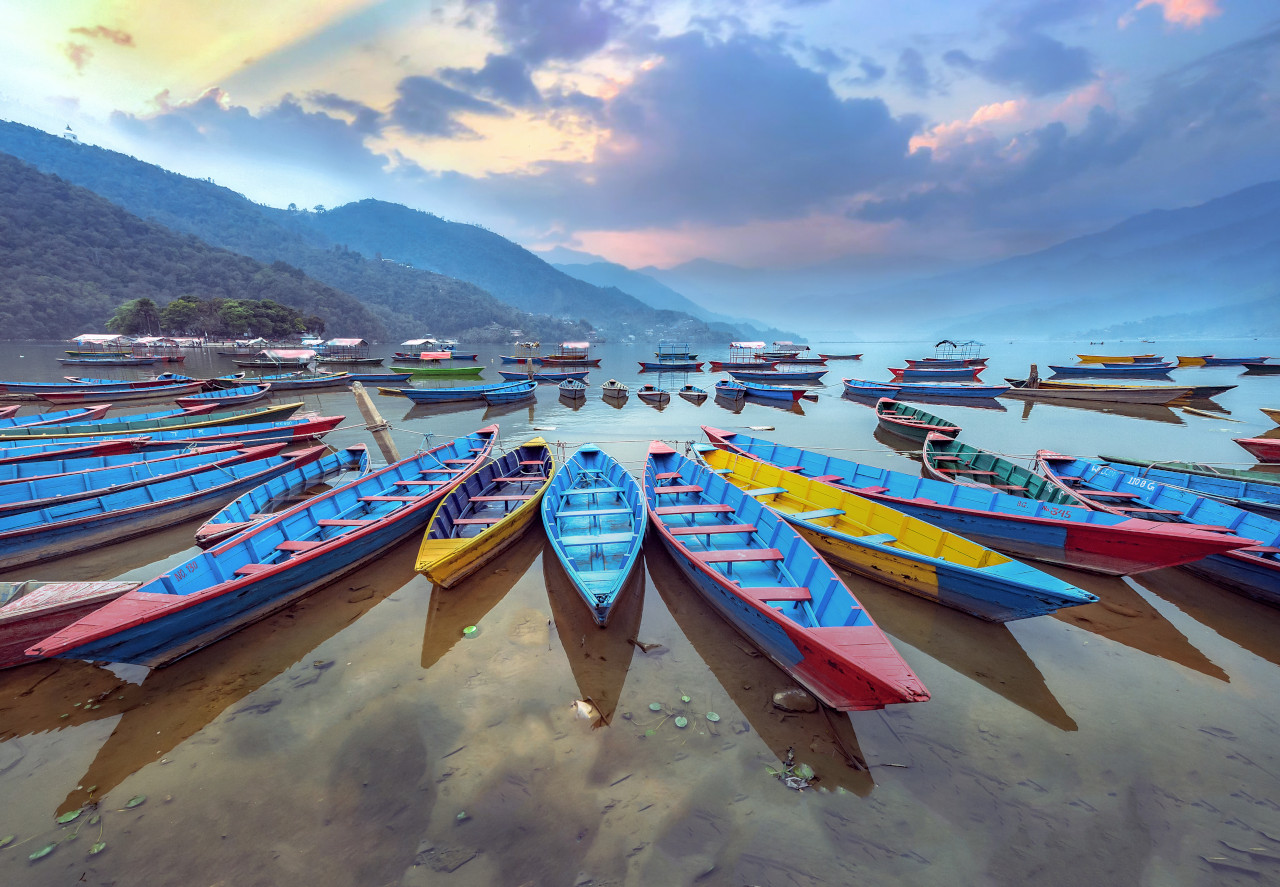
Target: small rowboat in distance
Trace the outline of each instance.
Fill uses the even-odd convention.
[[[792,387],[780,385],[766,384],[739,379],[738,381],[745,389],[747,396],[771,400],[776,400],[794,403],[805,397],[813,396],[810,389],[801,387]]]
[[[471,366],[452,366],[446,363],[439,365],[426,364],[419,366],[391,366],[390,371],[398,374],[409,373],[415,376],[446,377],[479,377],[485,367],[481,365]]]
[[[538,516],[540,503],[555,471],[554,458],[543,437],[536,437],[476,471],[441,501],[430,521],[420,546],[416,568],[438,585],[449,589],[482,567],[519,539]]]
[[[1029,385],[1027,379],[1006,379],[1012,386],[1003,396],[1054,403],[1111,403],[1161,405],[1168,404],[1187,396],[1191,389],[1169,386],[1137,387],[1096,385],[1085,387],[1051,385],[1048,380],[1036,380],[1035,385]]]
[[[460,386],[436,388],[405,388],[398,391],[416,404],[446,403],[474,400],[485,400],[487,394],[498,390],[518,387],[519,383],[501,382],[470,386]]]
[[[1244,374],[1249,375],[1275,375],[1280,374],[1280,363],[1271,363],[1263,361],[1261,362],[1246,362],[1241,365],[1244,367]]]
[[[694,447],[711,470],[774,510],[800,531],[821,555],[860,575],[989,621],[1003,622],[1055,612],[1060,608],[1094,602],[1098,598],[1067,583],[978,544],[884,505],[748,457],[735,455],[702,443]]]
[[[766,383],[772,385],[786,385],[791,383],[808,381],[817,382],[829,371],[821,368],[820,370],[780,371],[728,370],[728,374],[739,381]]]
[[[928,700],[929,693],[845,584],[799,532],[758,501],[704,467],[677,454],[667,445],[655,441],[649,449],[644,488],[650,523],[686,578],[723,618],[826,705],[839,711],[876,710],[888,705]],[[778,489],[767,487],[751,491],[758,496]]]
[[[1179,396],[1194,399],[1213,398],[1234,389],[1237,385],[1205,386],[1188,386],[1157,384],[1151,385],[1120,384],[1044,379],[1038,379],[1038,386],[1042,388],[1090,390],[1095,389],[1106,389],[1157,392],[1166,392],[1172,395],[1185,389],[1187,394]],[[1016,386],[1016,381],[1005,379]]]
[[[1169,371],[1174,366],[1170,363],[1149,364],[1131,363],[1114,363],[1110,364],[1062,365],[1049,365],[1048,369],[1054,374],[1061,375],[1096,377],[1128,376],[1167,376]]]
[[[347,384],[353,383],[358,381],[366,385],[395,385],[408,384],[412,376],[412,373],[348,373],[345,380]]]
[[[570,400],[580,400],[585,399],[588,387],[584,381],[571,379],[560,383],[558,387],[560,396]]]
[[[862,353],[850,354],[833,354],[819,353],[819,357],[820,357],[827,361],[836,360],[860,360],[863,355]]]
[[[584,601],[597,625],[605,626],[618,595],[637,562],[645,528],[644,500],[638,483],[619,463],[591,443],[578,449],[557,473],[546,491],[541,507],[542,520],[553,550]]]
[[[182,407],[197,406],[211,402],[220,407],[249,403],[264,398],[270,393],[271,387],[270,383],[263,383],[254,385],[246,385],[234,388],[218,389],[176,399],[175,403]]]
[[[15,417],[21,405],[12,405],[5,407],[0,407],[0,421],[4,421],[7,422]]]
[[[661,372],[665,371],[694,372],[701,372],[702,363],[695,361],[669,360],[661,360],[656,362],[650,362],[640,361],[641,372]]]
[[[602,396],[607,399],[612,398],[626,398],[629,392],[628,386],[614,379],[610,379],[601,386],[602,390]]]
[[[64,365],[101,366],[146,366],[161,362],[161,357],[107,357],[103,358],[81,357],[69,357],[67,358],[59,358],[58,362]]]
[[[956,368],[985,367],[988,358],[982,357],[958,358],[941,358],[929,357],[920,359],[906,359],[907,368],[926,369]]]
[[[651,384],[646,384],[637,389],[637,396],[643,401],[652,405],[665,406],[670,400],[670,394],[665,390],[657,387]]]
[[[499,370],[499,374],[504,380],[513,381],[532,380],[538,382],[546,382],[557,383],[570,379],[585,380],[589,373],[589,369],[581,370],[554,370],[542,372],[513,371]]]
[[[1241,365],[1257,363],[1264,363],[1269,359],[1267,356],[1245,357],[1233,357],[1221,358],[1209,356],[1205,358],[1205,366],[1224,366]]]
[[[708,393],[703,389],[691,384],[686,384],[679,389],[678,394],[684,399],[696,404],[700,404],[707,399]]]
[[[1204,366],[1206,360],[1213,355],[1201,355],[1199,356],[1177,356],[1177,364],[1179,367],[1194,366]]]
[[[849,378],[842,380],[845,394],[850,396],[879,398],[884,397],[895,397],[900,390],[898,386],[877,382]]]
[[[703,430],[716,447],[754,457],[871,499],[1005,553],[1111,575],[1124,575],[1182,564],[1248,544],[1247,540],[1224,534],[1117,516],[1079,507],[1061,506],[897,472],[705,426]]]
[[[25,649],[80,618],[89,614],[123,594],[140,586],[141,581],[34,581],[0,582],[0,670],[37,661],[39,657],[26,656]]]
[[[1159,357],[1153,353],[1148,353],[1139,355],[1102,355],[1076,354],[1078,360],[1082,363],[1132,363],[1136,361],[1160,361]]]
[[[41,462],[47,460],[60,460],[86,457],[107,456],[133,453],[143,447],[149,440],[145,435],[132,437],[77,440],[73,442],[45,442],[0,449],[0,466],[6,467],[20,464]]]
[[[957,382],[920,382],[894,381],[890,386],[897,389],[897,394],[893,395],[895,399],[902,400],[910,399],[914,395],[921,395],[931,397],[960,398],[994,398],[1009,390],[1009,385],[986,385],[979,383]]]
[[[117,402],[137,400],[181,397],[201,391],[205,386],[205,382],[198,380],[192,382],[167,384],[153,387],[122,389],[116,388],[96,388],[85,386],[87,390],[76,390],[66,389],[54,391],[36,392],[37,397],[53,403],[86,403]]]
[[[1172,522],[1172,527],[1210,527],[1250,541],[1250,545],[1184,565],[1185,569],[1232,590],[1273,605],[1280,605],[1280,522],[1210,499],[1086,460],[1042,450],[1037,453],[1037,466],[1048,479],[1068,494],[1103,512]]]
[[[200,554],[33,647],[28,654],[134,663],[157,668],[218,640],[378,558],[386,549],[424,527],[437,502],[488,459],[498,427],[490,426],[426,452],[419,453],[302,502]]]
[[[537,382],[529,379],[489,390],[483,395],[487,404],[510,403],[536,397]]]
[[[955,438],[962,429],[939,417],[918,408],[887,398],[881,398],[876,404],[876,413],[879,426],[886,431],[899,437],[922,442],[933,432],[951,439]]]
[[[195,540],[199,547],[208,548],[248,528],[268,519],[275,512],[297,503],[311,489],[326,483],[346,472],[367,473],[369,465],[367,446],[361,444],[327,454],[316,460],[297,467],[248,491],[220,510],[196,531]]]
[[[1262,463],[1280,463],[1280,438],[1259,438],[1247,438],[1235,439],[1235,442],[1249,452]]]

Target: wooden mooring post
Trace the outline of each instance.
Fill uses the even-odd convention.
[[[362,383],[357,381],[350,386],[356,401],[368,429],[378,446],[384,458],[389,464],[400,461],[401,457],[390,433],[390,427],[381,416]]]

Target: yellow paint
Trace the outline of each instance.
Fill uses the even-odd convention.
[[[416,569],[424,574],[434,583],[449,589],[477,570],[516,541],[538,515],[540,503],[556,467],[553,454],[547,479],[538,489],[531,499],[525,500],[512,510],[500,521],[485,528],[475,536],[463,539],[428,539],[432,527],[441,517],[445,499],[441,500],[428,526],[419,550]],[[540,437],[536,437],[522,445],[526,447],[546,447],[546,441]]]
[[[914,558],[893,555],[892,548],[976,570],[1010,562],[1009,558],[962,537],[905,514],[890,507],[766,463],[714,449],[701,456],[712,469],[730,469],[720,475],[731,484],[745,490],[773,487],[785,488],[785,493],[757,496],[758,501],[786,516],[823,509],[838,508],[845,514],[809,521],[848,536],[859,537],[886,534],[895,537],[886,550],[825,536],[799,523],[794,524],[822,555],[858,574],[930,599],[938,598],[937,568]]]
[[[1153,353],[1138,355],[1115,355],[1117,356],[1077,354],[1079,361],[1083,363],[1133,363],[1135,357],[1155,357]]]
[[[1178,356],[1177,361],[1177,366],[1181,367],[1188,366],[1203,366],[1207,363],[1204,357],[1190,356]]]
[[[1274,422],[1280,425],[1280,409],[1272,408],[1259,408],[1263,413]]]

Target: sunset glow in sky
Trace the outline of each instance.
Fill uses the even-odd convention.
[[[791,266],[861,255],[979,261],[1037,249],[1148,210],[1194,204],[1280,174],[1280,7],[1272,0],[1025,0],[1019,2],[747,0],[446,0],[311,0],[305,3],[189,0],[13,0],[0,41],[0,116],[55,132],[69,124],[82,140],[227,186],[262,204],[312,207],[375,197],[487,226],[533,249],[564,244],[635,267],[707,258],[748,266]]]

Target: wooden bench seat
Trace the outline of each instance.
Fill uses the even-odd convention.
[[[608,534],[561,536],[560,541],[562,546],[573,546],[628,543],[635,538],[633,533],[626,532]]]
[[[763,587],[740,587],[739,592],[745,597],[753,599],[762,603],[773,602],[799,602],[812,600],[810,589],[803,587],[765,586]]]
[[[376,495],[374,496],[365,496],[359,497],[359,501],[364,502],[411,502],[420,500],[422,496],[414,496]]]
[[[565,490],[562,494],[563,497],[583,495],[608,494],[616,494],[622,492],[621,488],[610,486],[593,488]]]
[[[703,492],[704,488],[699,485],[670,485],[668,486],[661,486],[653,488],[655,495],[670,495],[692,493]]]
[[[556,513],[557,519],[563,518],[584,517],[604,515],[610,515],[627,514],[631,513],[631,508],[605,508],[601,509],[580,509],[560,511]]]
[[[1137,494],[1114,491],[1098,491],[1090,490],[1086,495],[1096,498],[1114,498],[1127,499],[1131,500],[1140,498]]]
[[[777,561],[781,560],[785,557],[779,549],[724,549],[701,552],[689,552],[690,556],[705,563],[739,563]]]
[[[502,520],[504,516],[462,518],[456,518],[451,522],[455,525],[492,525]]]
[[[700,525],[669,528],[669,532],[674,536],[695,535],[709,535],[729,533],[754,533],[758,528],[753,524],[710,524],[708,525]]]
[[[840,475],[828,474],[826,475],[821,475],[811,478],[814,480],[822,482],[828,482],[841,481],[842,477]]]
[[[681,477],[680,472],[662,472],[655,474],[655,480],[666,480],[677,479]]]
[[[533,494],[512,494],[510,495],[498,495],[476,496],[471,497],[469,501],[478,502],[521,501],[533,498]]]
[[[693,505],[660,506],[653,509],[658,516],[666,515],[696,514],[703,513],[730,513],[734,511],[734,507],[724,504],[699,504]]]
[[[867,543],[886,544],[896,542],[897,538],[890,534],[884,533],[882,534],[872,534],[859,537],[859,541]]]
[[[745,495],[753,497],[784,494],[788,491],[784,488],[783,487],[766,487],[743,491]]]
[[[248,563],[236,569],[233,574],[240,576],[246,576],[251,575],[271,569],[279,565],[273,564]]]
[[[375,520],[365,519],[318,519],[317,525],[323,527],[354,527],[365,526],[376,522]]]
[[[493,478],[494,483],[521,483],[539,481],[539,482],[547,480],[546,476],[536,475],[531,475],[527,476],[516,476]]]
[[[825,508],[808,511],[795,513],[787,516],[795,519],[804,520],[815,520],[823,518],[842,516],[846,514],[845,510],[837,508]]]
[[[275,546],[277,550],[300,552],[311,550],[323,544],[321,541],[285,540]]]

